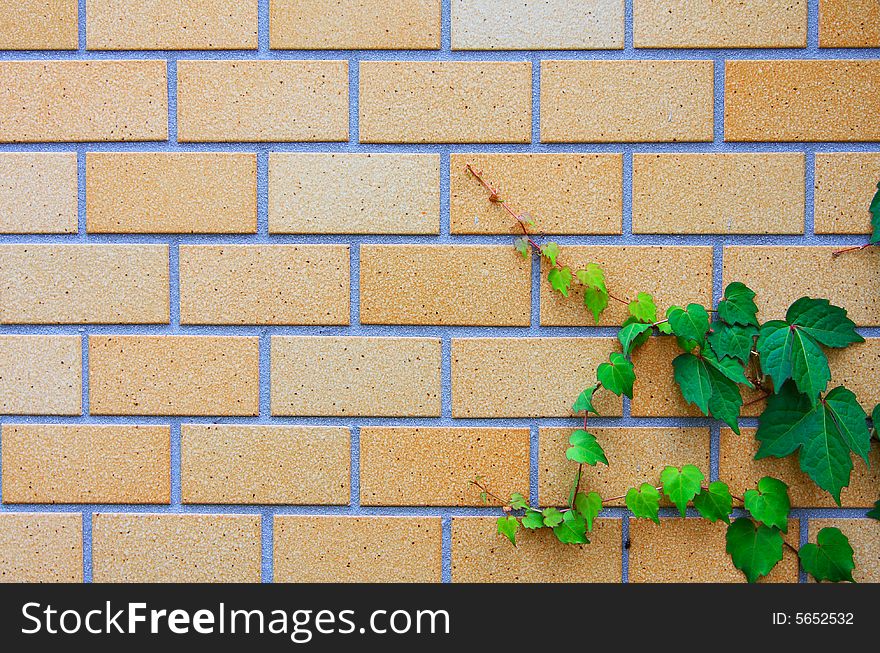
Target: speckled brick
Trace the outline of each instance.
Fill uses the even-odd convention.
[[[819,0],[819,46],[825,48],[839,47],[848,48],[880,48],[880,5],[874,0]]]
[[[269,233],[348,234],[438,234],[440,221],[439,156],[434,154],[271,153],[269,157]]]
[[[7,234],[30,233],[76,233],[78,226],[77,203],[77,166],[75,153],[1,153],[0,158],[0,233]]]
[[[0,61],[0,114],[5,118],[0,125],[0,142],[165,141],[168,136],[166,62],[153,60],[97,61]]]
[[[92,233],[256,233],[257,212],[256,187],[256,155],[243,153],[201,153],[91,152],[86,155],[86,200],[87,230]]]
[[[814,220],[815,232],[819,234],[840,233],[867,233],[871,232],[869,206],[880,182],[880,153],[844,152],[842,153],[817,153],[815,160],[815,209]]]
[[[183,424],[181,434],[181,490],[183,503],[224,504],[303,504],[348,505],[350,497],[350,434],[348,428],[332,427],[250,425],[213,425]]]
[[[15,425],[5,424],[2,430],[3,446],[2,459],[3,503],[122,503],[133,504],[170,502],[170,432],[167,426],[28,424]]]
[[[202,50],[257,49],[258,3],[238,0],[140,0],[134,8],[129,0],[87,0],[87,47],[92,50]]]
[[[441,391],[440,373],[441,351],[439,338],[334,337],[330,336],[306,337],[271,336],[271,410],[273,415],[320,416],[387,416],[436,417],[440,415]]]
[[[78,46],[78,0],[7,0],[2,3],[0,15],[0,50],[75,50]]]
[[[557,264],[571,267],[573,272],[591,262],[599,264],[605,273],[607,289],[625,303],[635,299],[638,292],[650,292],[658,304],[658,316],[662,317],[670,304],[683,305],[692,302],[710,305],[712,298],[713,253],[711,247],[641,246],[564,246]],[[545,261],[542,268],[540,321],[542,326],[592,326],[596,324],[593,314],[583,303],[583,287],[574,279],[568,299],[555,291],[547,280],[548,267]],[[627,304],[612,300],[600,319],[601,325],[619,325],[629,316]]]
[[[82,367],[81,338],[77,336],[5,335],[0,337],[0,414],[63,415],[80,415],[82,408]]]
[[[536,221],[536,228],[547,234],[620,234],[622,227],[622,154],[496,154],[468,153],[451,155],[450,172],[450,212],[451,232],[457,234],[505,234],[522,233],[519,224],[499,204],[490,202],[488,193],[474,176],[467,172],[466,166],[470,165],[482,174],[516,212],[529,215]]]
[[[541,61],[540,118],[541,142],[661,142],[665,141],[698,142],[711,141],[713,137],[713,62],[697,60],[683,61],[601,61]]]
[[[182,324],[258,324],[349,325],[349,245],[272,245],[185,245],[180,247],[180,318]]]
[[[451,7],[452,49],[478,50],[622,49],[624,45],[624,0],[526,0],[522,2],[497,2],[493,0],[453,0]]]
[[[257,415],[259,394],[259,345],[257,337],[212,336],[101,336],[89,336],[89,360],[90,412],[99,415]]]
[[[880,141],[880,113],[875,111],[877,95],[880,91],[880,59],[857,60],[732,60],[726,62],[724,135],[726,141]]]
[[[441,519],[434,517],[390,517],[282,516],[274,517],[274,581],[284,583],[295,582],[363,582],[424,583],[441,581]]]
[[[457,338],[452,340],[452,415],[456,418],[520,417],[567,417],[572,415],[571,406],[579,391],[594,383],[597,366],[608,359],[609,353],[619,349],[616,340],[608,338]],[[595,405],[604,416],[617,416],[621,415],[621,401],[609,393],[604,393]]]
[[[93,244],[79,245],[30,244],[0,245],[0,322],[5,324],[104,323],[169,323],[169,254],[167,245]]]
[[[98,513],[93,516],[92,533],[93,537],[92,560],[94,582],[102,583],[163,582],[259,582],[261,577],[261,519],[259,515],[188,514],[130,514]]]
[[[839,528],[847,537],[854,551],[855,568],[853,572],[854,579],[860,583],[880,583],[880,525],[877,521],[869,519],[809,519],[809,540],[815,544],[818,533],[822,528],[831,527]]]
[[[622,578],[622,525],[620,519],[600,519],[595,522],[590,545],[560,545],[550,530],[530,531],[519,529],[516,548],[505,538],[497,533],[496,518],[455,517],[452,521],[452,582],[467,583],[502,582],[546,583],[551,582],[620,583]]]
[[[178,137],[181,142],[267,141],[348,141],[348,61],[314,61],[184,60],[177,63],[178,99]]]
[[[271,0],[269,17],[270,23],[270,47],[274,49],[436,49],[440,47],[440,3],[436,0],[396,0],[393,4],[382,0],[338,0],[331,5],[324,0]]]
[[[528,143],[531,139],[531,62],[445,61],[361,61],[360,66],[359,128],[361,143]]]
[[[507,500],[514,491],[528,495],[529,479],[529,428],[459,428],[361,427],[360,432],[360,500],[362,505],[471,506],[485,505],[480,496],[480,489],[471,483],[478,477],[495,494]],[[487,503],[498,505],[496,500],[490,498]]]
[[[83,581],[82,516],[78,513],[1,513],[0,518],[0,582],[32,583],[37,582],[59,582],[78,583]]]
[[[633,233],[691,234],[802,234],[804,229],[805,185],[805,161],[802,153],[713,154],[635,154],[633,160]]]

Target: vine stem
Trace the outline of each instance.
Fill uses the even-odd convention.
[[[862,250],[872,246],[877,245],[878,244],[869,242],[861,245],[840,249],[832,252],[832,257],[835,258],[843,254]]]
[[[494,493],[478,481],[476,480],[470,480],[471,484],[475,486],[485,493],[487,497],[492,498],[500,503],[506,509],[510,508],[503,499]]]

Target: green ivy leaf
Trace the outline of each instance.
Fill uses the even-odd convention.
[[[854,558],[854,552],[847,537],[838,528],[827,527],[820,530],[817,535],[817,544],[807,543],[800,547],[799,556],[802,567],[818,581],[840,582],[844,581],[855,582],[852,572],[855,567]]]
[[[603,363],[598,366],[597,371],[597,376],[600,383],[611,392],[619,396],[624,394],[631,399],[633,395],[633,385],[636,377],[632,363],[621,354],[617,352],[612,352],[609,357],[609,363]]]
[[[783,537],[779,530],[762,524],[757,524],[746,518],[738,518],[728,526],[726,537],[726,550],[731,556],[734,566],[745,574],[750,583],[756,582],[760,577],[768,574],[783,557]]]
[[[708,348],[702,351],[703,359],[712,367],[729,379],[735,383],[746,385],[748,387],[752,389],[753,385],[745,375],[745,366],[737,360],[732,358],[725,358],[719,359],[711,349]]]
[[[540,511],[529,509],[522,519],[522,526],[531,530],[535,530],[544,527],[544,519],[542,514]]]
[[[869,211],[872,217],[871,221],[872,229],[872,234],[869,241],[870,243],[875,244],[880,243],[880,183],[878,183],[877,190],[870,204]]]
[[[751,325],[729,325],[723,322],[717,321],[712,323],[712,333],[708,335],[708,340],[712,349],[719,359],[733,358],[745,363],[749,360],[754,344],[754,338],[758,336],[759,332],[758,328]]]
[[[530,255],[530,246],[529,242],[526,238],[522,237],[515,238],[514,245],[516,251],[520,253],[524,258],[528,259]]]
[[[562,513],[554,507],[550,507],[543,510],[542,514],[545,527],[546,526],[552,528],[562,523],[563,519]]]
[[[789,308],[786,315],[786,321],[790,324],[798,327],[798,330],[807,333],[814,339],[825,346],[835,348],[843,348],[855,343],[864,342],[863,338],[855,331],[855,324],[848,317],[845,309],[833,305],[826,299],[816,299],[804,297],[794,302]]]
[[[880,521],[880,500],[874,503],[874,507],[865,515],[868,517]]]
[[[870,465],[869,455],[871,444],[871,435],[866,423],[867,416],[858,401],[855,394],[842,386],[833,389],[825,396],[824,401],[826,411],[830,416],[838,432],[851,451],[862,458],[869,467]]]
[[[597,517],[602,508],[602,500],[600,496],[597,492],[592,491],[587,494],[579,492],[575,498],[574,507],[586,522],[587,530],[592,531],[594,521]]]
[[[585,269],[580,269],[575,273],[580,283],[586,286],[596,288],[606,289],[606,285],[604,272],[598,264],[594,263],[589,263]]]
[[[587,544],[589,541],[586,536],[586,526],[584,518],[574,511],[569,511],[564,514],[562,523],[552,529],[559,542],[566,544]]]
[[[553,242],[549,242],[541,246],[540,251],[542,255],[548,259],[552,267],[555,267],[557,258],[560,253],[560,249],[557,243]]]
[[[688,464],[679,469],[671,466],[665,467],[662,471],[660,477],[664,493],[678,508],[682,517],[685,516],[687,504],[701,491],[701,485],[705,477],[701,470],[695,466]]]
[[[660,495],[657,489],[648,483],[643,483],[638,489],[634,488],[629,488],[625,497],[625,502],[627,507],[633,514],[636,518],[647,518],[659,524],[659,505]]]
[[[645,334],[649,335],[653,327],[649,324],[645,324],[634,321],[622,327],[618,333],[618,339],[621,343],[623,348],[623,355],[628,356],[635,347],[643,343],[646,338],[639,343],[639,337]]]
[[[730,524],[730,520],[729,516],[733,508],[732,498],[727,484],[720,481],[710,482],[707,488],[703,488],[697,496],[693,499],[694,505],[697,510],[702,517],[714,523],[720,520]]]
[[[827,357],[815,341],[809,336],[783,321],[772,321],[762,325],[757,344],[762,370],[771,377],[775,388],[780,388],[787,379],[793,379],[799,390],[815,401],[819,394],[824,391],[831,378]]]
[[[871,418],[873,426],[874,436],[880,440],[880,402],[874,408],[871,415]]]
[[[511,497],[511,507],[516,510],[526,509],[530,506],[522,494],[518,493],[513,493]]]
[[[598,323],[601,313],[607,308],[609,301],[609,295],[606,287],[604,273],[600,266],[594,263],[586,265],[586,269],[578,270],[576,275],[581,284],[585,285],[584,296],[584,303],[593,314],[595,322]]]
[[[686,309],[676,306],[670,307],[667,312],[667,317],[673,333],[677,336],[700,343],[704,341],[709,328],[709,317],[704,307],[698,304],[690,303]]]
[[[757,483],[757,489],[747,490],[744,495],[744,502],[746,510],[758,521],[768,526],[774,526],[780,529],[783,533],[787,533],[788,517],[791,508],[787,485],[783,482],[772,477],[764,477]]]
[[[593,404],[593,397],[598,388],[598,383],[581,392],[572,407],[572,411],[576,414],[583,412],[591,412],[599,415]]]
[[[662,322],[657,324],[657,328],[660,333],[666,335],[672,335],[672,328],[668,322]]]
[[[628,307],[631,315],[638,320],[645,323],[653,323],[657,321],[657,310],[652,296],[648,293],[638,292],[636,300],[629,303]]]
[[[516,547],[516,534],[519,528],[519,524],[516,518],[512,516],[507,516],[498,518],[497,523],[497,532],[509,539],[512,544]]]
[[[599,462],[609,465],[605,454],[594,435],[582,429],[578,429],[572,433],[568,441],[572,446],[566,450],[566,458],[575,462],[594,466]]]
[[[740,282],[734,282],[725,287],[724,297],[719,303],[717,308],[719,316],[723,321],[731,325],[758,326],[757,316],[758,308],[754,301],[756,293]]]
[[[554,268],[549,271],[548,276],[548,280],[553,288],[555,290],[559,292],[565,297],[569,297],[569,290],[572,279],[572,273],[569,267],[562,268]]]
[[[696,405],[704,415],[710,415],[727,423],[739,435],[738,417],[743,401],[738,385],[713,366],[707,363],[705,357],[699,357],[693,354],[685,353],[673,360],[674,378],[680,388],[685,400]]]

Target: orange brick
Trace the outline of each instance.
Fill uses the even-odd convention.
[[[0,518],[0,582],[32,583],[37,582],[59,582],[78,583],[83,581],[82,516],[78,513],[1,513]]]
[[[0,14],[0,50],[75,50],[78,46],[78,0],[8,0],[3,2]]]
[[[0,233],[6,234],[21,233],[76,233],[78,229],[77,200],[77,166],[75,153],[1,153],[0,158]]]
[[[815,160],[815,212],[814,219],[815,231],[820,234],[837,233],[867,233],[871,232],[869,206],[880,182],[880,153],[846,152],[848,153],[817,153]]]
[[[82,410],[82,339],[78,336],[0,335],[0,414],[63,415],[80,415]]]
[[[880,6],[873,0],[820,0],[819,9],[819,47],[870,48],[880,47]]]

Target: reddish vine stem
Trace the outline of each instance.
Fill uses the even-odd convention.
[[[843,254],[851,252],[860,251],[877,244],[868,242],[861,245],[845,248],[832,252],[832,257],[835,258]]]
[[[470,480],[471,484],[475,486],[481,490],[486,496],[495,500],[500,503],[505,510],[507,510],[511,508],[506,501],[494,493],[477,480]]]

